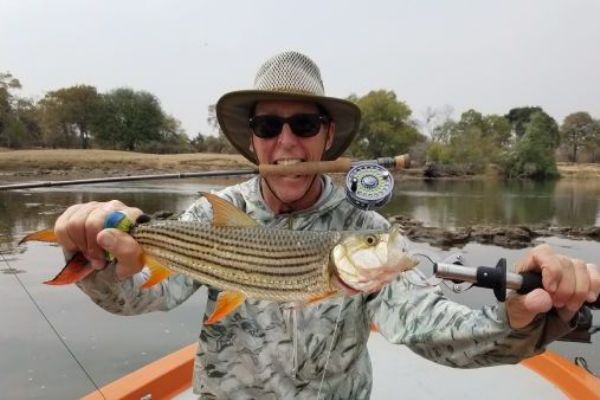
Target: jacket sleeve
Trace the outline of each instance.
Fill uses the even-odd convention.
[[[182,274],[174,274],[153,287],[145,289],[141,287],[148,277],[149,273],[146,268],[132,277],[122,280],[117,278],[114,264],[109,264],[105,269],[92,273],[76,285],[97,304],[104,309],[115,314],[126,315],[132,315],[155,311],[166,311],[175,307],[183,302],[193,294],[201,285],[196,281]],[[205,199],[200,199],[181,215],[179,219],[187,221],[200,221],[207,220],[211,216],[208,204]]]
[[[516,330],[510,328],[504,304],[501,303],[476,310],[449,300],[443,294],[440,288],[428,286],[419,271],[409,271],[390,283],[378,293],[367,298],[367,314],[371,322],[375,324],[381,334],[391,343],[407,345],[412,351],[432,361],[452,367],[471,368],[499,364],[516,363],[525,358],[542,352],[546,344],[570,331],[571,327],[552,314],[540,315],[528,326],[522,329]]]

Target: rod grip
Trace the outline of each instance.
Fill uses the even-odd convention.
[[[542,275],[537,272],[525,272],[519,274],[523,277],[523,282],[521,288],[516,291],[520,294],[525,294],[530,292],[537,288],[543,288]],[[595,301],[591,302],[586,302],[585,305],[593,309],[600,309],[600,296]]]
[[[275,175],[313,175],[323,173],[342,172],[346,172],[351,168],[352,162],[350,158],[339,158],[333,161],[320,161],[308,162],[286,165],[278,165],[262,164],[258,166],[259,174],[264,176]]]

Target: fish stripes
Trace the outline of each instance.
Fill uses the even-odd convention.
[[[209,285],[243,293],[250,297],[267,300],[286,301],[306,300],[312,295],[332,291],[331,280],[330,251],[341,240],[342,234],[338,232],[305,232],[269,229],[264,227],[216,227],[206,224],[191,223],[182,221],[169,221],[165,223],[142,224],[135,227],[131,233],[147,255],[179,272],[191,275],[196,279]]]

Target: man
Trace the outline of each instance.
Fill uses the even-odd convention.
[[[545,344],[572,329],[569,322],[586,299],[590,300],[600,292],[600,278],[592,265],[555,254],[548,246],[534,248],[519,265],[520,270],[542,270],[545,290],[539,289],[525,296],[514,296],[505,304],[473,310],[445,299],[438,288],[417,284],[421,278],[417,272],[409,272],[389,283],[378,292],[328,300],[300,309],[288,304],[249,300],[233,313],[216,324],[203,327],[195,367],[194,387],[200,398],[247,399],[317,398],[366,399],[370,396],[372,381],[371,366],[366,345],[372,323],[389,342],[408,345],[415,352],[434,361],[456,367],[472,367],[514,362],[542,351]],[[234,146],[251,162],[264,164],[285,164],[336,159],[348,147],[357,130],[361,113],[355,105],[344,100],[326,97],[318,68],[308,57],[295,52],[285,52],[270,59],[258,70],[254,90],[232,92],[222,96],[217,105],[217,114],[222,130]],[[54,231],[66,252],[81,250],[97,271],[77,285],[98,304],[111,312],[128,315],[158,310],[169,310],[187,299],[202,284],[178,274],[149,289],[139,288],[148,276],[139,260],[140,248],[130,236],[112,229],[102,230],[105,217],[111,210],[122,210],[133,219],[142,212],[114,201],[107,203],[91,203],[73,206],[57,219]],[[388,223],[380,214],[355,209],[327,176],[299,176],[257,177],[217,193],[264,225],[297,230],[341,230],[388,229]],[[211,208],[205,200],[201,199],[182,215],[183,220],[210,222]],[[206,314],[211,314],[219,291],[209,287]],[[116,264],[105,265],[102,248],[117,256]]]

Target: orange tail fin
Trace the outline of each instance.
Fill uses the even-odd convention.
[[[45,284],[52,285],[65,285],[74,283],[84,278],[94,271],[94,270],[89,264],[87,260],[82,253],[76,253],[67,263],[65,267],[51,280],[44,282]]]
[[[30,241],[54,242],[58,241],[57,240],[56,235],[52,229],[46,229],[48,230],[43,230],[31,233],[24,237],[19,243],[19,245],[25,242]]]

